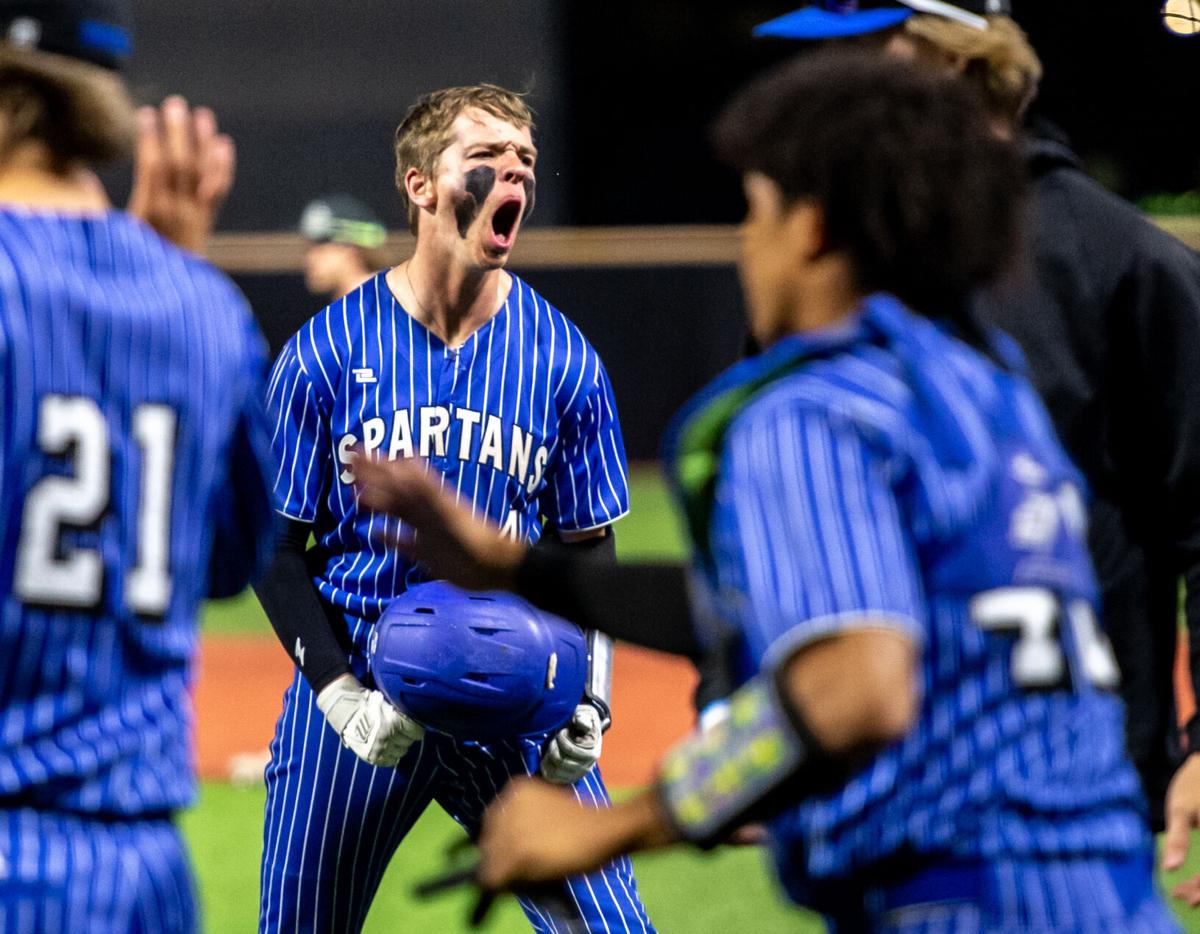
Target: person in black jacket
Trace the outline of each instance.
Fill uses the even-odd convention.
[[[919,13],[909,0],[891,0],[860,11],[821,0],[756,28],[756,35],[804,41],[858,35],[887,54],[920,62],[973,85],[1000,136],[1021,137],[1033,188],[1030,224],[1031,268],[1005,287],[980,296],[979,315],[1013,334],[1025,351],[1032,380],[1044,399],[1063,443],[1090,483],[1090,545],[1102,589],[1103,622],[1122,669],[1122,695],[1128,709],[1127,741],[1149,800],[1151,825],[1167,831],[1163,865],[1170,870],[1183,864],[1191,831],[1200,818],[1200,716],[1179,731],[1171,670],[1177,646],[1180,579],[1186,583],[1191,682],[1200,695],[1200,257],[1086,175],[1066,140],[1052,126],[1023,124],[1042,77],[1042,64],[1021,28],[1011,19],[1008,0],[956,0],[938,5],[939,13]],[[1199,877],[1177,886],[1174,895],[1200,906]]]
[[[1176,818],[1191,822],[1195,807],[1167,794],[1172,775],[1179,774],[1180,793],[1200,780],[1200,721],[1193,717],[1180,738],[1172,688],[1180,578],[1185,581],[1193,685],[1200,681],[1200,398],[1200,258],[1087,176],[1066,143],[1049,128],[1037,127],[1026,140],[1026,156],[1035,191],[1031,228],[1033,268],[1022,283],[982,298],[981,312],[1018,338],[1026,354],[1033,380],[1046,402],[1062,441],[1091,484],[1090,545],[1102,587],[1104,624],[1122,666],[1122,691],[1128,707],[1127,741],[1143,779],[1155,828],[1171,827],[1170,843],[1186,842],[1186,829],[1172,829],[1171,805],[1181,810]]]

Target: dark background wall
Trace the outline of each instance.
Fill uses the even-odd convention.
[[[556,224],[570,222],[568,201],[570,129],[565,120],[562,4],[549,0],[363,0],[206,0],[197,4],[175,0],[136,0],[135,51],[128,78],[140,101],[156,101],[173,92],[214,107],[224,128],[235,136],[239,151],[238,181],[221,220],[226,230],[267,230],[293,228],[306,201],[322,192],[347,191],[370,203],[391,226],[403,225],[393,188],[392,135],[408,107],[420,93],[446,86],[489,81],[528,91],[538,114],[542,153],[548,169],[540,175],[537,223]]]
[[[541,159],[537,224],[711,223],[736,221],[741,205],[736,181],[712,161],[704,130],[721,105],[745,78],[798,50],[795,44],[751,40],[752,25],[795,7],[795,0],[747,0],[738,3],[665,0],[351,0],[339,4],[323,0],[135,0],[139,26],[130,80],[143,99],[154,100],[173,90],[214,106],[240,146],[240,180],[222,221],[227,230],[281,229],[293,226],[305,201],[323,190],[346,189],[372,203],[393,225],[401,222],[392,190],[391,133],[416,94],[441,86],[489,80],[529,90],[539,116]],[[1200,40],[1171,37],[1161,25],[1159,0],[1014,0],[1015,12],[1046,60],[1047,76],[1038,110],[1062,124],[1104,178],[1129,197],[1200,186]]]
[[[172,91],[213,106],[239,145],[239,177],[221,223],[226,231],[293,228],[305,201],[320,193],[345,189],[372,204],[393,228],[402,224],[392,186],[391,135],[415,96],[437,87],[488,80],[528,90],[539,119],[539,205],[534,224],[735,223],[742,209],[738,181],[711,159],[704,134],[715,112],[746,77],[799,51],[797,45],[751,41],[751,26],[793,8],[793,0],[749,0],[737,3],[664,0],[352,0],[340,4],[324,0],[135,0],[139,19],[131,81],[140,99],[153,101]],[[1200,41],[1172,37],[1161,27],[1159,0],[1014,0],[1015,12],[1046,60],[1047,74],[1038,111],[1061,124],[1105,182],[1129,197],[1200,187]],[[532,271],[528,279],[581,326],[603,354],[614,382],[632,457],[654,457],[662,427],[675,407],[708,377],[736,357],[740,342],[740,300],[732,268]],[[239,278],[275,348],[319,306],[294,273]],[[128,173],[119,168],[108,175],[119,199]]]
[[[797,2],[690,3],[685,0],[611,0],[603,4],[565,3],[568,91],[573,117],[574,218],[581,223],[657,223],[733,221],[742,207],[736,181],[710,158],[704,132],[715,113],[745,78],[799,51],[797,43],[755,40],[749,36],[753,25],[801,5]],[[1046,76],[1038,112],[1062,125],[1105,180],[1128,197],[1200,186],[1200,38],[1184,39],[1167,34],[1161,23],[1161,0],[1014,0],[1014,13],[1045,60]]]

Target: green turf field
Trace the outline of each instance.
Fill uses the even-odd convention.
[[[652,919],[661,931],[703,934],[803,934],[824,930],[813,917],[783,906],[759,849],[740,849],[705,856],[682,851],[643,857],[636,860],[636,874]],[[198,873],[207,931],[217,933],[254,931],[257,917],[258,873],[264,790],[231,787],[221,783],[205,783],[197,806],[182,820]],[[410,834],[384,880],[365,929],[370,933],[463,931],[468,903],[466,895],[451,895],[421,903],[410,897],[413,884],[439,871],[446,848],[463,834],[438,808],[432,806]],[[680,557],[683,552],[679,523],[655,470],[640,470],[631,476],[633,510],[618,526],[620,554],[627,557]],[[206,632],[269,633],[269,626],[252,596],[211,604],[205,616]],[[485,930],[496,933],[529,931],[518,907],[508,899],[497,908]],[[1186,869],[1162,880],[1165,886],[1200,870],[1200,839]],[[1187,930],[1200,934],[1200,912],[1179,912]]]
[[[651,918],[664,934],[807,934],[824,930],[814,916],[786,907],[778,895],[761,851],[749,848],[702,855],[679,851],[636,858],[636,875]],[[205,783],[198,806],[185,816],[183,824],[197,869],[207,932],[220,933],[254,931],[257,914],[258,863],[264,790],[231,787],[222,783]],[[435,806],[430,808],[409,835],[385,877],[366,926],[367,934],[395,934],[399,932],[449,932],[464,930],[469,901],[465,892],[420,902],[411,896],[413,884],[438,872],[448,845],[462,837],[462,831]],[[498,905],[485,929],[493,934],[529,931],[518,906],[508,899]],[[1192,913],[1178,912],[1188,931],[1200,933],[1200,909]],[[1200,858],[1193,857],[1186,871],[1200,872]],[[1179,872],[1163,882],[1184,878]]]
[[[678,853],[648,856],[637,861],[637,877],[652,918],[663,932],[760,932],[766,934],[823,930],[799,912],[786,908],[775,894],[761,851],[748,849],[709,857]],[[259,789],[242,789],[206,782],[199,804],[183,821],[200,879],[207,931],[242,932],[255,930],[258,893],[258,860],[264,792]],[[463,836],[462,831],[435,806],[430,808],[405,841],[382,884],[365,931],[386,934],[402,932],[452,932],[464,929],[469,902],[465,892],[422,902],[411,897],[412,885],[440,870],[447,847]],[[491,933],[529,931],[518,906],[509,898],[499,904],[485,929]],[[746,904],[754,904],[753,927],[747,927]]]
[[[705,856],[683,851],[639,857],[634,861],[639,886],[653,921],[665,934],[806,934],[824,929],[813,916],[788,908],[779,898],[760,849],[741,849]],[[205,931],[225,933],[253,931],[257,916],[259,835],[262,831],[264,791],[257,789],[237,789],[225,784],[205,783],[198,805],[183,821],[196,866],[204,907]],[[421,902],[412,897],[413,884],[438,872],[444,852],[463,832],[435,806],[414,827],[385,877],[366,925],[367,934],[395,934],[399,932],[454,932],[465,929],[469,898],[464,892]],[[514,901],[506,899],[499,903],[485,929],[494,934],[525,932],[529,929]],[[1179,915],[1189,932],[1200,932],[1200,909]],[[1200,873],[1200,858],[1193,858],[1188,870]]]

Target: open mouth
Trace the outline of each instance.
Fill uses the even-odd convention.
[[[514,240],[522,206],[520,199],[515,198],[503,202],[494,212],[491,222],[491,228],[495,244],[499,247],[506,249],[510,248]]]

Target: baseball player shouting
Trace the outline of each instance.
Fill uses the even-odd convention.
[[[417,243],[412,260],[377,275],[312,318],[283,349],[268,389],[279,468],[274,490],[282,523],[280,553],[257,593],[297,669],[271,746],[261,882],[261,930],[358,931],[391,855],[424,808],[434,799],[473,835],[483,809],[513,774],[536,774],[573,788],[580,801],[602,807],[608,800],[596,763],[607,719],[608,646],[600,636],[593,641],[593,678],[567,728],[481,745],[431,731],[395,710],[369,682],[367,651],[373,624],[391,600],[422,579],[417,567],[380,542],[401,532],[395,521],[358,507],[352,461],[356,449],[378,458],[425,458],[453,497],[521,541],[536,542],[544,534],[597,557],[615,555],[609,525],[629,509],[624,450],[609,381],[597,354],[568,320],[504,266],[536,194],[532,114],[518,94],[486,85],[435,91],[416,102],[396,132],[396,180]],[[592,875],[570,879],[561,900],[572,916],[564,920],[530,898],[521,902],[535,930],[651,931],[626,858]]]

